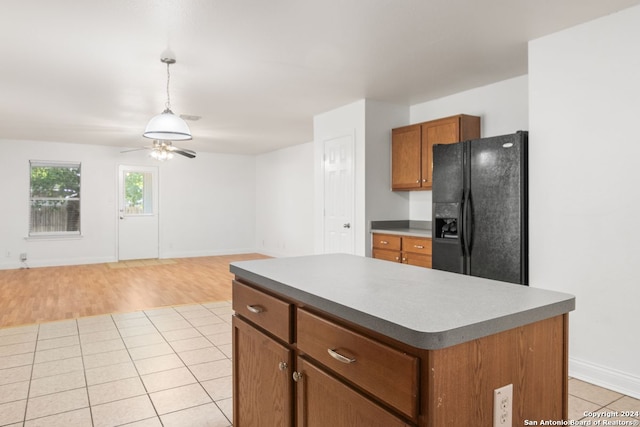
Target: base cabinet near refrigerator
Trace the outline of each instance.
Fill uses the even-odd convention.
[[[432,268],[432,242],[431,238],[379,233],[372,233],[372,256],[373,258],[429,268]]]
[[[276,269],[264,276],[251,273],[244,276],[237,273],[233,282],[233,422],[234,427],[280,426],[337,427],[448,427],[454,425],[492,426],[494,389],[513,383],[513,425],[522,425],[524,419],[562,419],[567,417],[567,314],[560,314],[531,323],[443,348],[426,349],[403,342],[391,335],[329,313],[322,309],[322,300],[315,300],[294,284],[281,287],[281,270]],[[388,279],[384,272],[395,271],[399,274],[407,272],[369,258],[357,258],[357,262],[376,267],[367,274]],[[399,277],[399,288],[413,286]],[[409,276],[423,276],[419,269],[414,269]],[[317,271],[326,272],[330,266],[322,265]],[[347,274],[345,278],[350,284],[355,279]],[[299,262],[282,259],[273,262]]]

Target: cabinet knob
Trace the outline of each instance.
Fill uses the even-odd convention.
[[[388,243],[388,241],[382,240],[381,239],[380,244],[385,245],[389,244]]]
[[[420,179],[419,179],[415,181],[417,182],[415,183],[420,183]]]
[[[292,375],[292,377],[295,382],[298,382],[302,381],[303,377],[303,374],[300,372],[294,371]]]
[[[288,364],[285,362],[279,362],[278,367],[280,371],[283,371],[287,369],[288,368]]]
[[[428,181],[425,179],[422,180],[423,184],[424,183]]]

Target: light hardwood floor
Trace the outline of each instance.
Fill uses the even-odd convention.
[[[5,327],[112,313],[128,312],[159,307],[227,300],[231,300],[231,281],[233,276],[229,271],[229,262],[242,260],[268,258],[260,253],[209,257],[185,258],[165,260],[146,260],[119,263],[9,270],[0,270],[0,328]]]

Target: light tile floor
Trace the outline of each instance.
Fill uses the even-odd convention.
[[[622,394],[617,392],[582,381],[574,378],[569,378],[569,419],[574,420],[591,421],[592,424],[582,424],[585,425],[615,425],[640,426],[640,400]],[[598,416],[592,416],[593,412]]]
[[[231,303],[225,302],[189,305],[119,314],[90,317],[11,328],[0,329],[0,426],[49,427],[96,426],[199,426],[226,427],[231,425],[232,416],[231,325]]]
[[[231,302],[224,302],[178,306],[130,313],[99,316],[10,328],[0,329],[0,426],[22,427],[43,426],[49,427],[110,426],[152,427],[156,426],[229,427],[232,419],[231,322]],[[577,420],[631,421],[640,426],[640,417],[622,417],[622,411],[640,412],[640,400],[572,378],[569,382],[569,419]],[[604,419],[584,415],[589,412],[609,413]]]

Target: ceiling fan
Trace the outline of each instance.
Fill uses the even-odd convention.
[[[152,145],[139,148],[121,151],[123,153],[143,150],[147,149],[151,150],[150,156],[160,161],[168,160],[174,157],[174,153],[179,154],[188,158],[196,158],[196,152],[188,149],[173,146],[171,141],[163,140],[154,140]]]

